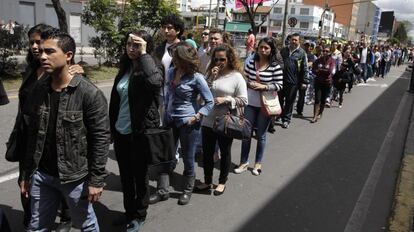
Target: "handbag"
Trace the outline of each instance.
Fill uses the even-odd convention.
[[[171,162],[175,160],[175,145],[172,128],[152,128],[150,129],[145,129],[143,135],[144,141],[148,149],[149,155],[147,162],[150,166]]]
[[[261,104],[261,109],[264,114],[269,117],[273,116],[277,116],[281,114],[282,113],[282,109],[280,103],[277,92],[275,91],[262,91],[260,92]],[[260,78],[258,68],[256,68],[256,80],[259,84],[260,82]]]
[[[6,142],[6,150],[5,159],[10,162],[17,162],[21,160],[21,156],[23,152],[24,147],[23,136],[23,129],[21,123],[21,115],[19,111],[17,118],[16,119],[15,125],[10,135],[8,142]]]
[[[243,114],[239,116],[232,114],[230,111],[225,114],[221,116],[217,116],[214,122],[213,127],[213,131],[218,134],[226,137],[241,140],[247,140],[251,139],[251,135],[252,129],[251,123],[245,118]]]

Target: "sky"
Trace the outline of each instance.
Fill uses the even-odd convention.
[[[374,0],[376,1],[372,1],[383,11],[394,11],[394,15],[395,15],[398,21],[406,20],[410,21],[413,25],[414,26],[414,0]],[[210,0],[192,0],[192,4],[193,6],[197,6],[201,4],[205,5],[209,5]],[[409,32],[410,36],[414,37],[414,28]],[[217,2],[217,0],[212,0],[213,4]],[[329,2],[333,2],[336,0],[329,0]],[[281,3],[285,1],[281,0]],[[235,0],[230,0],[233,1]]]

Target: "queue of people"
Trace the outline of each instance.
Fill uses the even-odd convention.
[[[216,197],[224,194],[230,171],[240,174],[248,170],[252,138],[242,140],[239,166],[232,168],[232,146],[234,138],[216,128],[217,120],[226,115],[243,118],[251,124],[251,135],[255,134],[257,145],[252,174],[258,177],[263,171],[263,166],[267,133],[274,120],[287,130],[290,125],[295,102],[298,116],[303,116],[304,104],[314,104],[312,123],[316,123],[322,116],[324,109],[338,99],[340,109],[343,104],[345,90],[351,91],[353,83],[364,82],[373,75],[385,77],[391,63],[400,60],[389,46],[369,46],[364,42],[357,46],[352,43],[341,45],[334,41],[331,45],[307,41],[301,46],[299,34],[291,34],[288,45],[279,51],[272,37],[260,39],[242,65],[227,33],[215,28],[205,29],[202,33],[202,45],[198,51],[191,37],[184,42],[179,39],[184,32],[184,22],[176,15],[169,15],[162,20],[161,33],[166,40],[156,47],[150,34],[143,30],[130,32],[125,35],[124,52],[120,59],[119,70],[115,78],[109,104],[101,91],[82,76],[83,68],[74,64],[76,46],[71,36],[47,25],[41,24],[35,26],[28,33],[30,48],[27,57],[28,65],[19,94],[19,103],[15,126],[9,144],[18,142],[19,146],[9,146],[8,150],[19,163],[20,175],[18,181],[21,191],[21,200],[24,211],[24,226],[27,231],[49,231],[60,209],[62,230],[73,225],[83,231],[100,231],[92,203],[99,200],[104,187],[107,174],[105,167],[109,151],[109,144],[113,142],[122,185],[124,216],[113,222],[129,232],[139,232],[145,222],[149,205],[169,199],[169,179],[176,166],[178,159],[182,158],[184,166],[182,193],[178,200],[178,205],[186,205],[190,202],[193,191],[212,191]],[[159,170],[156,191],[150,195],[148,176],[149,169],[148,160],[152,155],[145,138],[146,130],[160,128],[172,128],[175,148],[181,147],[179,154]],[[279,98],[282,115],[270,115],[263,111],[262,95],[265,91]],[[196,170],[195,161],[198,148],[202,150],[204,181],[196,184]],[[214,160],[220,161],[220,172],[217,184],[213,181]],[[405,55],[410,60],[410,52]]]

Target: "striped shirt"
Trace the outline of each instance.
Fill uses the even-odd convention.
[[[268,86],[268,91],[278,91],[282,90],[283,86],[283,70],[279,64],[271,64],[264,70],[259,71],[260,83]],[[255,59],[250,59],[245,62],[244,71],[248,82],[257,82],[256,74]],[[260,92],[252,89],[248,88],[248,104],[257,107],[261,107]]]

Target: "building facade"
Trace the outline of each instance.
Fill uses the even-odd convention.
[[[8,22],[9,20],[16,21],[18,24],[31,27],[37,24],[42,23],[48,24],[55,27],[59,27],[56,13],[50,0],[26,0],[22,1],[10,0],[0,0],[0,14],[1,20]],[[81,1],[62,1],[62,6],[66,13],[69,32],[74,39],[78,46],[89,46],[89,38],[96,35],[93,28],[87,26],[81,23],[81,15],[84,3]]]
[[[371,42],[375,42],[377,41],[379,25],[381,16],[379,7],[377,7],[374,3],[370,2],[366,2],[364,3],[360,3],[359,5],[358,16],[356,24],[356,30],[358,34],[362,35],[362,34],[366,36]]]

